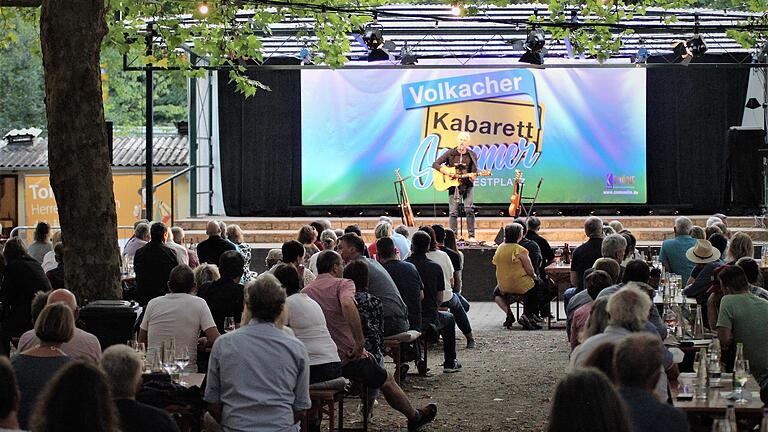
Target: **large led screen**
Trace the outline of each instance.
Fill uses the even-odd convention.
[[[404,179],[410,202],[417,204],[446,203],[446,193],[435,190],[432,163],[446,150],[456,146],[457,136],[462,131],[470,134],[470,150],[476,153],[479,169],[489,171],[475,180],[475,203],[509,203],[516,174],[519,170],[524,183],[523,196],[534,195],[539,178],[543,179],[537,203],[646,203],[646,74],[643,68],[555,68],[550,69],[381,69],[305,70],[301,72],[302,134],[302,201],[304,205],[360,205],[397,203],[393,185],[397,169]]]

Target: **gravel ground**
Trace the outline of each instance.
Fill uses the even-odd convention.
[[[453,374],[442,374],[442,348],[437,346],[430,349],[429,358],[430,376],[424,377],[410,374],[402,386],[416,408],[434,401],[438,406],[438,416],[434,422],[421,430],[426,431],[541,431],[545,430],[552,395],[556,384],[567,366],[569,349],[562,329],[531,331],[501,329],[499,319],[499,329],[490,329],[475,331],[477,346],[473,351],[464,349],[465,340],[461,336],[457,341],[457,355],[464,367],[462,372]],[[403,416],[388,407],[381,396],[368,430],[377,431],[406,430],[406,422]],[[345,419],[360,418],[355,409],[358,404],[351,400],[346,406]]]

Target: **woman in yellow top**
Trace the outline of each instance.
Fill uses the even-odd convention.
[[[542,328],[530,316],[536,312],[538,307],[538,302],[535,292],[530,289],[534,287],[536,274],[526,249],[517,243],[521,240],[523,233],[523,228],[520,224],[515,223],[504,226],[505,243],[499,246],[494,255],[492,263],[496,266],[496,274],[498,285],[494,291],[495,302],[506,313],[506,319],[503,327],[510,328],[515,321],[515,317],[510,308],[510,296],[517,296],[524,295],[524,306],[523,313],[518,317],[518,321],[524,329],[533,330]]]

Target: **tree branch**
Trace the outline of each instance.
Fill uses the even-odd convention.
[[[0,0],[0,7],[40,7],[42,3],[42,0]]]

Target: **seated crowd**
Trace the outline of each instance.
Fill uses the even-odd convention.
[[[594,216],[585,221],[585,232],[589,240],[574,250],[570,267],[571,283],[576,286],[566,291],[567,336],[572,348],[568,375],[559,384],[553,401],[549,431],[607,431],[611,430],[654,431],[684,431],[689,429],[685,414],[671,406],[670,390],[680,374],[674,356],[662,343],[667,336],[668,330],[653,302],[661,274],[660,270],[653,270],[642,255],[636,254],[634,238],[627,230],[605,236],[602,221]],[[742,232],[730,233],[725,216],[718,214],[708,220],[706,229],[694,226],[688,217],[677,217],[674,224],[674,238],[664,241],[659,251],[659,261],[664,271],[681,275],[681,294],[702,309],[704,328],[717,335],[726,371],[732,365],[736,342],[742,344],[745,359],[749,362],[751,372],[761,389],[761,397],[768,400],[768,292],[761,287],[760,265],[754,258],[754,249],[750,237]]]

